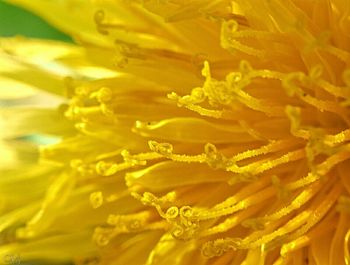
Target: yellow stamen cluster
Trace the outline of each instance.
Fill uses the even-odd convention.
[[[66,214],[73,217],[75,212],[88,215],[91,221],[84,221],[83,227],[95,227],[92,238],[99,248],[90,256],[99,257],[101,264],[246,264],[350,264],[349,244],[350,232],[349,204],[350,182],[348,175],[350,168],[350,50],[349,23],[350,5],[349,1],[333,0],[316,1],[276,0],[120,1],[100,1],[90,4],[95,28],[94,34],[75,36],[84,51],[84,60],[98,67],[116,72],[112,77],[66,79],[66,95],[70,100],[58,110],[74,127],[59,143],[41,148],[42,161],[54,161],[61,172],[48,191],[43,203],[34,207],[38,212],[17,231],[17,238],[34,238],[47,232],[68,231],[59,212],[71,202],[78,203]],[[78,205],[81,198],[91,203],[90,207]]]

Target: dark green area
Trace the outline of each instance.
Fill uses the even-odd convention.
[[[63,33],[54,28],[47,23],[39,17],[23,9],[6,3],[0,0],[0,36],[4,37],[20,35],[28,37],[45,39],[62,40],[60,41],[72,42],[71,38]]]

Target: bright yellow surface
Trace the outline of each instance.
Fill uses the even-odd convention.
[[[0,171],[0,257],[19,252],[23,261],[37,261],[112,264],[182,265],[191,264],[236,265],[309,264],[324,265],[349,264],[350,198],[350,2],[342,0],[196,0],[192,1],[172,0],[127,1],[123,0],[11,0],[16,4],[31,10],[74,38],[76,44],[15,38],[0,40],[0,84],[9,88],[0,95],[8,99],[32,96],[42,90],[67,98],[53,109],[14,108],[1,111],[2,164],[10,163]],[[58,143],[39,147],[22,139],[31,134],[53,135],[62,139]]]

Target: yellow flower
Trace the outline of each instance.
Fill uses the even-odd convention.
[[[77,264],[126,264],[169,265],[202,264],[229,265],[312,264],[323,265],[350,264],[349,246],[350,230],[350,2],[346,0],[134,0],[9,0],[33,11],[73,37],[76,45],[20,38],[2,39],[0,43],[1,96],[18,98],[20,92],[27,96],[39,94],[38,89],[55,94],[54,102],[62,102],[56,109],[23,107],[2,109],[1,135],[4,146],[1,150],[0,207],[0,257],[16,258],[36,264],[40,262],[73,262]],[[28,135],[50,135],[60,139],[58,143],[40,146],[19,140]]]

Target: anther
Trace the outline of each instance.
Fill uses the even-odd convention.
[[[342,78],[347,87],[350,89],[350,69],[347,69],[343,72],[342,77]]]
[[[172,154],[173,152],[173,146],[169,143],[158,143],[155,141],[149,141],[148,144],[151,151],[152,149],[152,151],[160,154],[166,157]]]
[[[218,152],[215,146],[215,145],[209,143],[207,144],[206,144],[204,149],[206,157],[206,161],[211,168],[217,169],[221,168],[225,169],[230,166],[232,164],[230,160],[225,157],[222,153]]]
[[[94,18],[98,32],[104,35],[108,35],[109,32],[106,30],[103,24],[104,19],[105,21],[105,16],[106,16],[104,11],[102,10],[100,10],[95,13]]]
[[[112,98],[113,94],[111,89],[106,87],[103,87],[98,90],[98,91],[91,94],[90,97],[91,98],[96,98],[98,102],[102,103],[106,103],[110,101]]]
[[[102,207],[103,201],[103,195],[101,191],[96,191],[98,192],[94,192],[90,194],[90,202],[93,208],[95,209],[100,207],[101,205]]]
[[[322,75],[323,71],[323,66],[321,65],[317,65],[313,67],[312,67],[309,73],[309,78],[310,76],[311,80],[315,80],[319,79]]]
[[[338,199],[338,203],[336,209],[339,211],[350,213],[350,197],[346,196],[342,196]]]

